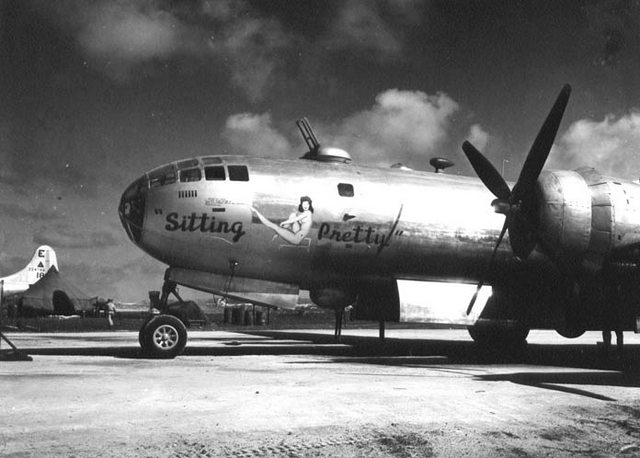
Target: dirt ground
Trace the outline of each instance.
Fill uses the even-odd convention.
[[[353,457],[496,456],[640,456],[640,375],[640,336],[628,334],[625,360],[603,358],[596,343],[601,336],[591,332],[576,340],[566,340],[546,331],[531,332],[527,349],[495,354],[475,348],[464,330],[388,330],[385,343],[378,342],[375,330],[345,330],[342,344],[332,344],[329,330],[267,331],[252,334],[218,331],[192,332],[185,354],[173,360],[142,359],[137,352],[137,332],[64,334],[9,334],[9,338],[32,355],[32,362],[0,361],[0,455],[12,457],[69,456],[230,456]]]

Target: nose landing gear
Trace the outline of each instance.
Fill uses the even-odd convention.
[[[153,317],[140,329],[140,341],[144,354],[151,357],[167,359],[176,357],[183,352],[187,342],[187,333],[186,326],[177,318],[171,315],[162,314]]]
[[[167,300],[170,293],[174,294],[182,303],[182,300],[176,290],[176,284],[166,280],[163,285],[162,292],[162,296],[157,304],[151,304],[152,308],[160,310],[160,314],[152,315],[144,322],[139,331],[139,341],[143,354],[150,357],[167,359],[176,357],[183,352],[187,342],[187,332],[185,324],[178,318],[167,313]]]

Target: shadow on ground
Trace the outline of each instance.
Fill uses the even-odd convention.
[[[640,345],[627,345],[624,360],[602,358],[597,345],[572,345],[532,344],[516,349],[492,349],[480,348],[470,341],[451,341],[439,339],[422,339],[418,340],[386,338],[383,342],[376,337],[343,336],[340,344],[334,344],[333,335],[290,331],[261,330],[239,333],[225,338],[193,335],[181,358],[197,356],[286,355],[320,355],[328,358],[311,360],[297,359],[290,364],[326,364],[381,365],[389,367],[423,368],[435,371],[462,373],[480,381],[505,382],[613,402],[617,399],[585,389],[580,386],[598,386],[640,388]],[[126,346],[104,345],[105,341],[122,343],[123,336],[58,336],[49,333],[46,338],[51,344],[45,347],[28,349],[28,355],[108,356],[118,359],[147,360],[137,345]],[[57,339],[75,342],[84,341],[91,346],[56,346]],[[504,372],[499,372],[501,364],[505,366]],[[99,340],[103,345],[94,345]]]
[[[618,371],[577,371],[573,372],[559,371],[521,372],[514,373],[477,375],[476,378],[483,381],[506,381],[520,385],[573,394],[605,401],[617,401],[614,398],[576,387],[576,385],[580,385],[636,388],[640,388],[640,377],[638,371],[629,369]]]
[[[454,341],[439,339],[401,339],[387,338],[383,341],[375,337],[364,337],[342,336],[341,344],[347,346],[351,349],[350,361],[366,363],[392,365],[416,364],[425,356],[429,362],[433,356],[446,357],[446,364],[518,364],[596,369],[611,369],[630,368],[640,362],[640,345],[626,345],[624,358],[604,358],[599,347],[594,344],[557,345],[549,344],[529,344],[525,346],[512,348],[483,348],[470,341]],[[330,345],[333,341],[333,336],[289,331],[256,331],[251,334],[281,340],[306,340],[319,344]]]
[[[451,341],[436,339],[386,339],[383,343],[377,337],[343,337],[341,342],[351,349],[351,355],[329,359],[327,363],[369,364],[402,367],[421,367],[444,371],[462,371],[475,379],[485,381],[505,382],[582,396],[604,401],[617,401],[614,398],[577,387],[581,385],[636,388],[640,388],[640,345],[626,345],[624,358],[604,358],[596,345],[576,345],[528,344],[524,347],[512,349],[492,349],[482,348],[470,341]],[[305,339],[320,344],[331,344],[333,336],[292,332],[262,331],[254,334],[280,339]],[[505,373],[478,374],[475,370],[488,365],[509,365],[509,371]],[[513,372],[514,365],[527,367],[531,371]]]
[[[461,364],[467,365],[508,364],[523,364],[537,366],[553,366],[569,368],[616,370],[635,375],[640,367],[640,345],[626,345],[624,360],[603,358],[597,345],[575,345],[529,344],[524,347],[495,349],[480,348],[471,341],[453,341],[438,339],[400,339],[388,338],[382,341],[376,337],[354,336],[343,336],[340,344],[334,344],[333,335],[290,331],[266,330],[242,331],[242,337],[199,337],[194,332],[182,356],[282,355],[323,355],[333,357],[329,362],[345,362],[394,366],[407,366]],[[115,342],[122,342],[122,336],[59,336],[47,333],[47,340],[52,341],[49,345],[37,348],[29,348],[26,352],[32,355],[61,355],[112,356],[118,358],[144,358],[137,344],[116,346]],[[58,339],[87,342],[88,346],[55,346]],[[115,345],[103,345],[111,341]],[[91,345],[98,342],[102,345]]]

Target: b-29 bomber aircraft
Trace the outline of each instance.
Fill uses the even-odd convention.
[[[119,207],[120,219],[131,241],[147,253],[167,265],[159,315],[149,319],[139,331],[143,350],[156,357],[174,357],[183,351],[187,337],[185,325],[166,308],[167,297],[179,285],[233,297],[249,297],[251,292],[291,292],[307,289],[314,304],[339,311],[353,305],[352,318],[382,322],[454,323],[467,325],[474,341],[509,346],[524,343],[530,329],[554,329],[564,337],[576,337],[588,330],[616,329],[637,331],[640,291],[640,183],[604,176],[589,167],[576,170],[542,170],[555,139],[572,88],[564,86],[531,147],[517,181],[510,184],[472,144],[464,141],[463,150],[479,178],[409,170],[402,167],[383,169],[354,164],[345,150],[321,147],[306,118],[297,122],[309,150],[301,159],[290,160],[231,155],[196,157],[161,165],[136,179],[124,192]],[[437,172],[451,163],[439,157],[433,161]]]

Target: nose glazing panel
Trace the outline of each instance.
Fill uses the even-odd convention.
[[[122,196],[119,207],[119,215],[123,226],[128,235],[134,243],[139,243],[141,239],[144,220],[146,191],[148,187],[146,178],[142,177],[131,184],[125,191]]]

